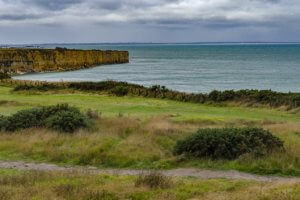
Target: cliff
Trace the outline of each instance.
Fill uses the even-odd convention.
[[[19,74],[33,72],[56,71],[64,71],[75,70],[79,69],[86,68],[98,65],[106,64],[129,63],[129,53],[126,51],[112,51],[90,50],[75,50],[58,48],[54,49],[25,49],[13,48],[11,49],[0,49],[0,72],[4,72],[10,74]]]

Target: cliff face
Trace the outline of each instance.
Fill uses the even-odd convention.
[[[11,74],[18,74],[32,72],[57,71],[65,71],[86,68],[98,65],[106,64],[129,63],[129,53],[126,51],[112,51],[90,50],[81,50],[59,49],[0,49],[0,71],[5,72]]]

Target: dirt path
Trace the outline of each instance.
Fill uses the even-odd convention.
[[[300,182],[300,178],[296,177],[287,177],[265,176],[255,175],[247,173],[240,172],[232,170],[228,171],[222,171],[206,170],[191,168],[180,168],[182,169],[162,170],[160,172],[167,176],[178,177],[192,177],[202,179],[224,178],[231,179],[238,179],[251,180],[263,182],[282,181],[289,181]],[[25,170],[52,171],[75,171],[92,173],[99,174],[125,175],[138,175],[149,172],[148,170],[143,170],[121,169],[99,169],[95,167],[90,167],[68,166],[60,166],[52,164],[40,163],[13,162],[4,161],[0,161],[0,168],[12,169]]]

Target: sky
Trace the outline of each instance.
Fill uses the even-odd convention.
[[[87,43],[120,42],[300,42],[300,0],[0,0],[0,44],[63,43]]]

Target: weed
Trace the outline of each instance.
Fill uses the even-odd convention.
[[[135,186],[137,187],[144,186],[148,187],[152,189],[164,189],[169,188],[171,187],[173,183],[170,177],[168,177],[159,172],[153,171],[149,173],[144,175],[143,174],[138,177],[135,182]]]

